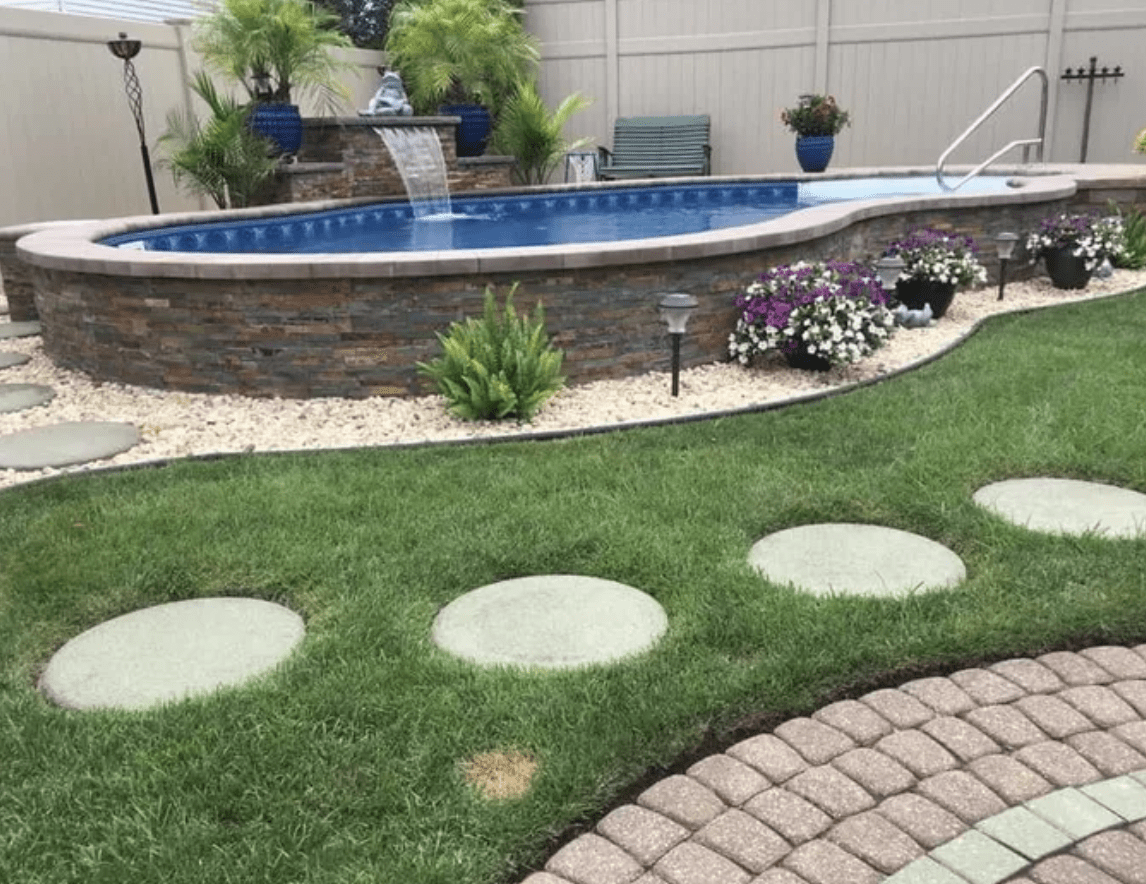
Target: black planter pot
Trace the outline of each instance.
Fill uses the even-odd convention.
[[[461,122],[456,131],[456,152],[458,157],[477,157],[484,153],[489,138],[491,127],[491,116],[485,108],[479,105],[459,104],[461,105],[442,105],[438,112],[444,115],[461,117]]]
[[[263,136],[275,144],[280,153],[289,155],[297,153],[302,144],[303,132],[301,116],[297,105],[286,104],[256,103],[252,108],[247,122],[251,130]]]
[[[796,140],[796,156],[803,172],[821,172],[825,170],[829,163],[834,150],[834,136],[798,136]]]
[[[1044,253],[1044,259],[1048,274],[1054,286],[1061,289],[1081,289],[1086,287],[1092,274],[1086,267],[1085,258],[1073,255],[1074,246],[1064,246]]]
[[[831,368],[831,363],[825,357],[808,353],[806,349],[802,347],[791,351],[784,351],[784,356],[789,366],[797,369],[822,372],[827,371]]]
[[[943,316],[952,302],[955,292],[955,284],[924,279],[902,279],[896,282],[896,298],[911,310],[921,310],[926,303],[930,305],[933,318],[937,319]]]

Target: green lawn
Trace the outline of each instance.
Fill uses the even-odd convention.
[[[512,881],[544,862],[551,840],[575,823],[586,823],[673,762],[757,723],[810,712],[827,699],[974,661],[1093,643],[1146,641],[1146,542],[1041,536],[1007,524],[971,503],[975,488],[1001,478],[1048,475],[1103,481],[1146,492],[1146,292],[1115,299],[996,319],[962,348],[916,373],[821,402],[754,415],[551,442],[233,458],[44,483],[0,494],[0,880],[29,884],[288,882],[483,884]],[[227,593],[277,600],[303,613],[309,636],[280,671],[250,686],[144,713],[77,713],[54,708],[33,689],[37,672],[60,643],[106,618],[155,603]],[[437,651],[427,637],[438,608],[470,589],[499,579],[556,572],[590,575],[630,584],[654,596],[668,612],[669,632],[652,652],[621,665],[552,674],[478,669]],[[764,582],[745,563],[749,545],[771,531],[816,521],[862,521],[913,531],[950,546],[967,563],[968,579],[961,588],[898,600],[819,599]],[[521,800],[489,803],[463,782],[458,764],[474,754],[499,749],[526,750],[541,762],[533,789]]]

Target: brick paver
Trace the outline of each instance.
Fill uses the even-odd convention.
[[[1060,693],[1059,697],[1074,707],[1095,725],[1105,728],[1137,720],[1139,716],[1131,706],[1109,687],[1097,685],[1085,685],[1070,688]]]
[[[710,756],[691,766],[687,771],[688,775],[713,791],[724,801],[733,806],[739,806],[756,794],[770,786],[769,781],[756,770],[727,754],[719,754]]]
[[[845,734],[835,728],[811,718],[796,718],[788,721],[776,728],[774,733],[812,765],[821,765],[856,746],[855,742]]]
[[[812,718],[835,728],[848,736],[861,746],[866,746],[891,733],[893,729],[891,723],[868,706],[855,700],[844,700],[826,706],[814,713]],[[1142,682],[1142,687],[1146,691],[1146,682]]]
[[[643,791],[634,803],[614,808],[588,833],[566,844],[522,884],[878,884],[1063,884],[1146,884],[1146,647],[1106,646],[998,662],[838,701],[705,758]]]

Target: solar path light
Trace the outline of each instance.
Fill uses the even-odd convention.
[[[1012,232],[1002,232],[994,237],[999,263],[999,277],[998,300],[1003,300],[1007,265],[1012,255],[1019,236]]]
[[[661,318],[666,322],[672,341],[672,377],[671,396],[679,396],[680,343],[689,318],[698,305],[697,298],[685,293],[665,294],[658,303],[658,308]]]

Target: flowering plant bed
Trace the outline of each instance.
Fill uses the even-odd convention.
[[[746,366],[756,355],[774,351],[791,358],[810,356],[822,360],[826,366],[856,362],[884,344],[894,327],[894,318],[887,306],[887,296],[872,269],[860,263],[830,262],[800,263],[770,269],[753,282],[735,301],[739,314],[735,330],[729,337],[729,354]]]
[[[1092,271],[1106,258],[1114,259],[1121,256],[1125,248],[1125,234],[1122,221],[1118,216],[1102,216],[1092,213],[1085,214],[1063,213],[1042,221],[1038,230],[1027,236],[1026,247],[1032,264],[1044,257],[1061,249],[1069,249],[1072,255],[1083,260],[1087,271]]]
[[[891,243],[886,252],[890,256],[897,256],[904,261],[905,267],[901,273],[900,280],[921,280],[939,283],[952,284],[957,287],[986,284],[987,270],[977,259],[975,245],[970,237],[946,233],[932,228],[924,228],[913,232],[905,238]]]

